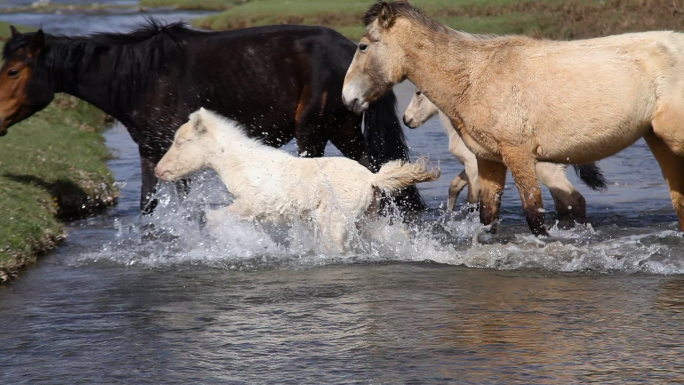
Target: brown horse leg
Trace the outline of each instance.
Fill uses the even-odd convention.
[[[513,177],[520,194],[524,211],[528,225],[534,235],[548,235],[547,231],[544,225],[544,215],[542,195],[536,171],[536,160],[529,154],[514,147],[502,150],[502,156],[504,161],[511,171]]]
[[[354,115],[347,118],[347,120],[337,126],[337,130],[331,130],[330,136],[330,140],[333,145],[340,150],[343,156],[357,161],[365,167],[369,167],[369,161],[366,149],[365,142],[361,128],[361,118]]]
[[[328,141],[327,136],[324,136],[324,130],[320,129],[311,125],[301,126],[297,128],[296,136],[298,152],[300,156],[311,158],[320,157],[324,157],[325,147]]]
[[[667,183],[670,190],[671,199],[679,220],[680,230],[684,231],[684,156],[676,154],[666,143],[653,132],[649,132],[644,138],[652,151],[661,168],[662,173]]]
[[[483,159],[478,157],[477,162],[479,171],[480,191],[480,216],[481,222],[485,225],[492,225],[491,232],[496,234],[497,228],[495,223],[499,218],[499,213],[505,182],[507,169],[505,165],[499,162]]]
[[[326,118],[320,105],[325,102],[321,95],[310,95],[309,88],[304,87],[295,115],[295,119],[297,123],[295,134],[299,156],[310,157],[324,157],[325,147],[329,139],[329,126]]]

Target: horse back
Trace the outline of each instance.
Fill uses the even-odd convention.
[[[325,95],[327,104],[335,109],[344,108],[341,99],[341,90],[346,71],[354,55],[355,45],[337,32],[321,27],[289,26],[271,26],[219,33],[204,39],[199,39],[189,44],[189,55],[193,69],[192,81],[206,86],[206,97],[209,107],[250,127],[259,126],[265,130],[270,126],[295,126],[298,105],[303,97],[309,100],[319,100]],[[271,119],[265,119],[265,115],[269,115]]]
[[[149,127],[158,133],[152,136],[163,140],[149,147],[160,147],[154,153],[160,157],[168,146],[176,128],[186,121],[189,114],[203,106],[244,125],[250,136],[263,138],[266,144],[277,147],[286,144],[294,137],[297,126],[297,111],[301,100],[324,100],[326,105],[320,108],[321,119],[335,115],[335,111],[347,112],[341,100],[341,90],[346,70],[354,55],[355,44],[333,30],[322,27],[298,26],[268,26],[221,32],[204,32],[188,30],[182,38],[183,54],[166,64],[156,83],[144,97],[145,102],[136,113],[143,120],[138,126]]]

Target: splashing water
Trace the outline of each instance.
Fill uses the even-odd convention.
[[[279,267],[299,269],[331,264],[372,263],[392,261],[409,262],[425,261],[471,267],[507,270],[534,269],[556,272],[615,272],[661,274],[684,274],[684,260],[678,257],[684,248],[683,234],[669,230],[638,234],[617,235],[612,232],[593,228],[591,224],[576,224],[568,229],[560,228],[558,221],[550,230],[551,238],[537,238],[529,234],[524,226],[500,226],[504,234],[494,235],[485,232],[479,221],[478,213],[467,207],[458,212],[450,213],[434,210],[426,215],[425,221],[400,226],[401,218],[385,218],[361,233],[351,226],[347,252],[340,254],[321,252],[320,236],[310,222],[299,221],[283,226],[240,220],[228,214],[219,214],[218,226],[208,228],[203,222],[203,211],[218,209],[230,203],[230,195],[212,171],[199,173],[193,180],[193,187],[186,199],[181,199],[174,184],[161,184],[158,194],[159,204],[153,216],[117,219],[117,237],[101,250],[81,255],[80,262],[108,261],[117,264],[155,267],[168,265],[199,264],[212,267],[237,270]],[[516,231],[507,234],[504,229]]]

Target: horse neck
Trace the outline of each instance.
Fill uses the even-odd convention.
[[[55,93],[66,93],[90,103],[116,119],[125,123],[131,119],[123,104],[124,100],[129,106],[139,95],[132,93],[126,98],[117,98],[112,95],[112,81],[115,77],[118,51],[114,49],[98,49],[87,57],[80,57],[75,60],[71,56],[75,54],[68,49],[51,49],[48,55],[53,55],[51,62],[60,64],[48,68],[49,74],[55,82],[54,87]],[[53,37],[52,46],[56,47],[60,45],[79,44],[88,44],[87,39],[77,42]],[[130,79],[133,84],[135,79]],[[122,99],[120,103],[116,101]]]
[[[440,110],[449,115],[462,104],[467,103],[470,95],[468,91],[474,81],[474,72],[477,63],[482,61],[487,53],[477,50],[477,44],[464,33],[454,33],[450,35],[433,31],[426,28],[424,34],[405,34],[411,38],[403,45],[406,56],[406,75]],[[454,99],[454,89],[459,90],[459,95]]]

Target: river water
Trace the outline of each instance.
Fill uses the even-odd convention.
[[[392,227],[386,227],[385,242],[363,244],[347,255],[327,255],[316,252],[304,228],[277,228],[228,221],[211,235],[199,225],[197,213],[203,208],[228,203],[228,194],[209,172],[201,175],[189,198],[180,204],[171,186],[161,185],[159,209],[151,219],[138,216],[140,177],[137,150],[124,128],[117,124],[105,134],[108,145],[117,156],[109,163],[121,190],[120,203],[106,215],[69,224],[69,238],[64,245],[0,290],[0,382],[5,383],[292,383],[461,383],[465,384],[562,383],[684,383],[684,238],[676,230],[676,217],[658,167],[644,142],[599,163],[611,184],[607,193],[591,192],[570,175],[570,179],[587,198],[589,224],[557,223],[548,215],[552,238],[539,240],[530,236],[522,216],[518,194],[510,178],[503,201],[503,221],[499,235],[479,235],[480,244],[472,245],[478,229],[477,216],[463,212],[447,214],[443,211],[449,181],[463,168],[447,151],[446,136],[435,119],[420,128],[406,133],[415,157],[423,155],[442,167],[442,179],[420,188],[431,208],[422,224],[411,229],[412,241],[408,242]],[[127,30],[143,16],[130,10],[52,15],[0,14],[0,20],[43,27],[51,33],[87,33],[96,30]],[[402,112],[414,91],[408,83],[396,87]],[[169,20],[198,16],[191,12],[153,11],[153,15]],[[549,194],[545,191],[545,206],[553,208]]]

